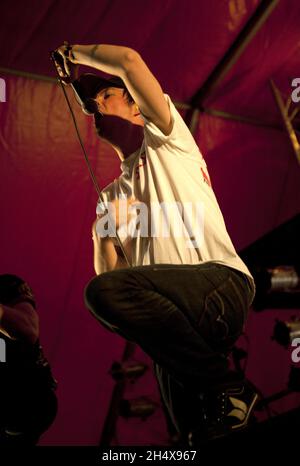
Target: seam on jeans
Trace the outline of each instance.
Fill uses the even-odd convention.
[[[247,308],[249,309],[254,299],[256,292],[256,287],[254,279],[251,279],[248,275],[243,272],[241,272],[237,274],[235,273],[238,277],[243,279],[243,283],[246,284],[249,296],[248,297],[247,304]],[[235,272],[238,272],[234,269],[231,269]]]
[[[223,340],[228,337],[229,333],[229,328],[228,324],[224,319],[225,312],[225,308],[224,303],[217,289],[215,292],[215,296],[219,299],[220,305],[221,303],[220,311],[216,319],[216,322],[220,322],[225,328],[225,334],[222,338],[222,340]]]
[[[208,306],[208,304],[212,296],[216,296],[220,303],[221,304],[220,309],[216,318],[214,322],[218,322],[224,326],[225,330],[225,331],[224,335],[220,339],[221,341],[226,340],[229,336],[229,328],[228,324],[224,318],[223,318],[225,314],[225,308],[224,303],[220,295],[219,290],[220,290],[226,286],[228,282],[228,278],[226,281],[222,283],[219,287],[213,290],[206,296],[204,306],[204,311],[198,323],[198,326],[201,327],[202,321],[209,311]]]
[[[238,288],[234,282],[235,281],[231,278],[233,277],[229,277],[229,281],[230,281],[239,299],[241,305],[243,306],[244,304],[242,296]]]
[[[180,266],[176,269],[172,267],[168,268],[153,268],[152,271],[173,270],[196,270],[196,268],[194,267],[180,267]]]
[[[204,311],[199,320],[198,325],[200,328],[204,318],[207,314],[205,313],[209,312],[208,305],[210,300],[213,295],[215,295],[221,304],[221,307],[215,322],[219,321],[221,323],[225,326],[226,330],[225,335],[221,339],[222,341],[229,338],[234,342],[241,334],[242,332],[230,333],[228,323],[222,318],[225,314],[225,306],[223,301],[220,295],[220,291],[227,286],[229,281],[232,284],[234,289],[237,293],[240,301],[241,296],[237,289],[236,285],[233,282],[232,278],[229,276],[226,281],[219,286],[213,290],[206,296],[204,304]],[[245,304],[241,300],[240,304],[242,304],[243,310],[243,326],[246,319],[247,307],[245,311],[244,308]]]
[[[154,271],[171,270],[197,270],[200,268],[194,265],[182,266],[179,264],[172,267],[167,267],[161,268],[155,267],[151,269]],[[211,268],[212,267],[208,267],[204,268],[199,269],[201,270],[210,270]]]
[[[201,316],[198,322],[199,327],[200,326],[204,317],[208,311],[208,302],[212,295],[216,294],[217,293],[219,296],[219,292],[219,291],[225,287],[226,287],[229,277],[228,277],[225,282],[221,283],[218,287],[213,289],[205,298],[204,305],[204,311]],[[224,305],[223,301],[222,304],[223,314],[224,312]],[[219,298],[222,301],[220,295]]]
[[[248,299],[246,295],[244,300],[237,286],[231,276],[229,279],[238,297],[243,310],[243,323],[245,323],[246,318],[248,311],[249,305],[248,307],[249,297]]]

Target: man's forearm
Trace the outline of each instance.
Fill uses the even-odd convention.
[[[72,53],[75,60],[74,63],[78,63],[83,65],[92,67],[100,70],[104,72],[122,77],[126,71],[129,65],[138,55],[138,53],[132,49],[122,46],[109,45],[103,44],[99,45],[95,44],[96,45],[72,45]]]

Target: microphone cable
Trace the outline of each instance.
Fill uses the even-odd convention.
[[[57,67],[57,63],[55,59],[55,52],[50,52],[51,59],[53,60],[55,67],[59,83],[61,87],[71,115],[74,125],[75,129],[84,157],[89,173],[91,179],[98,196],[101,202],[105,205],[105,201],[104,200],[96,178],[92,168],[86,151],[80,134],[74,112],[71,105],[70,101],[65,89],[65,85],[64,85],[61,77],[59,74]],[[131,267],[131,264],[125,251],[121,240],[116,229],[115,235],[118,242],[120,248],[128,266]],[[72,83],[68,83],[71,85],[72,87]]]

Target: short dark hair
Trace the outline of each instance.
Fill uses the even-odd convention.
[[[72,84],[76,99],[81,106],[84,113],[91,115],[96,113],[98,110],[97,105],[95,99],[99,92],[107,88],[111,87],[115,87],[123,89],[123,93],[129,103],[133,103],[134,100],[127,89],[124,82],[120,77],[116,76],[112,76],[108,79],[105,79],[97,75],[90,73],[84,73],[76,80]]]

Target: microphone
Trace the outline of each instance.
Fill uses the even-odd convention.
[[[50,55],[56,67],[59,76],[63,83],[67,85],[70,85],[74,93],[76,99],[85,114],[90,116],[98,113],[102,115],[98,108],[96,101],[94,99],[86,97],[86,96],[80,85],[79,79],[73,79],[68,70],[66,70],[65,63],[64,59],[62,55],[56,51],[51,51]]]
[[[70,75],[69,71],[66,70],[65,63],[64,59],[62,55],[56,51],[50,51],[50,56],[53,61],[55,65],[60,78],[66,84],[71,84],[72,79]]]

